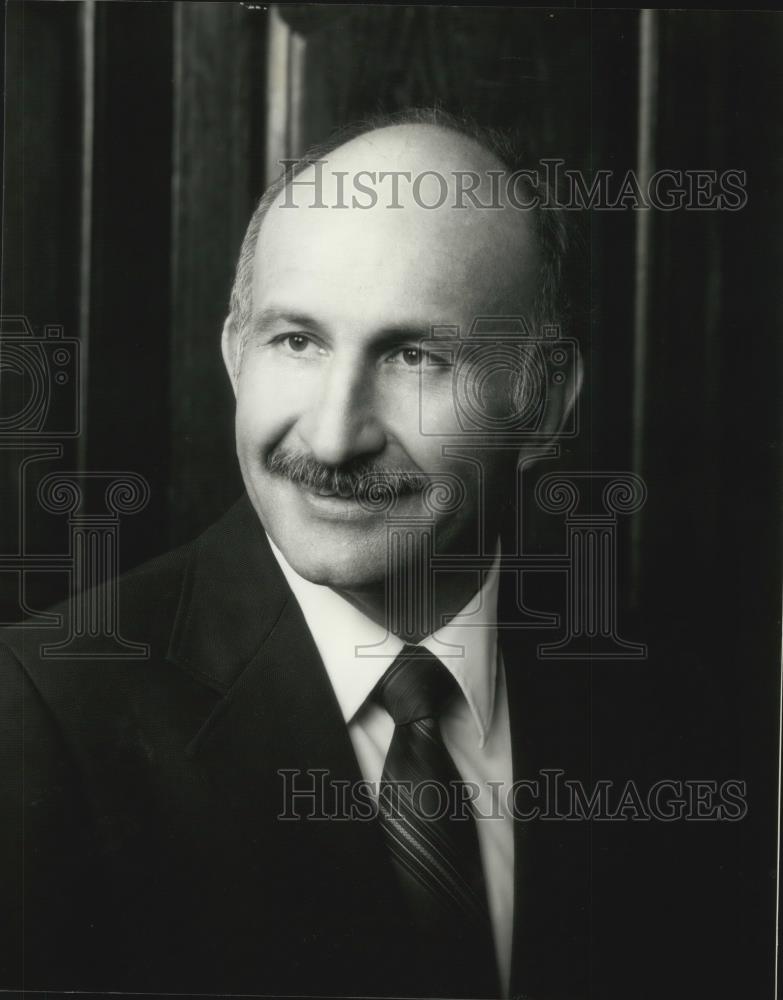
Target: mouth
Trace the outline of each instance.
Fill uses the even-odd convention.
[[[314,515],[321,520],[328,521],[366,521],[377,515],[358,502],[353,492],[342,492],[326,489],[318,489],[299,483],[291,483],[308,512],[310,516]]]
[[[355,495],[353,491],[338,491],[326,489],[311,489],[309,491],[320,497],[329,497],[344,500],[350,500],[355,501]],[[303,485],[302,489],[309,489],[309,488]]]
[[[289,487],[294,491],[298,501],[309,516],[313,516],[323,521],[368,523],[385,517],[389,508],[389,503],[374,504],[370,496],[365,500],[354,489],[338,490],[312,486],[299,482],[288,480]],[[412,493],[400,493],[394,501],[394,506],[416,499]]]

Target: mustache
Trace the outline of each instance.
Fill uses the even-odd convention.
[[[428,477],[423,474],[388,468],[374,461],[354,460],[339,466],[326,465],[308,455],[275,451],[267,455],[265,465],[269,472],[287,479],[293,483],[315,490],[337,494],[344,498],[351,497],[359,501],[373,502],[381,491],[386,497],[394,498],[421,493],[429,482]]]

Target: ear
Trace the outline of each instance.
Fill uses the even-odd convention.
[[[233,316],[230,312],[224,323],[221,338],[221,350],[224,362],[235,396],[237,391],[238,368],[237,363],[240,346],[239,341],[240,336]]]
[[[565,425],[576,404],[583,384],[584,368],[581,356],[577,351],[567,374],[560,384],[549,383],[547,405],[540,429],[554,443]]]
[[[568,376],[565,381],[560,420],[555,433],[558,434],[576,406],[584,382],[584,367],[581,354],[577,349],[575,357]]]

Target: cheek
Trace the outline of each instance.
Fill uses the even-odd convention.
[[[484,433],[490,437],[504,427],[513,409],[513,372],[508,364],[495,361],[490,357],[479,365],[471,358],[468,363],[461,363],[447,373],[422,381],[415,399],[410,399],[420,431],[424,436],[448,438],[476,437]]]
[[[485,433],[490,436],[502,429],[513,412],[512,397],[513,372],[504,361],[496,362],[490,357],[482,360],[482,364],[471,364],[459,373],[455,381],[455,407],[459,412],[460,425],[474,435]]]
[[[237,435],[241,440],[259,442],[277,438],[299,418],[307,399],[309,391],[304,379],[292,377],[277,365],[266,363],[251,357],[244,362],[237,381],[236,412]]]
[[[470,475],[469,466],[444,453],[449,446],[466,446],[468,453],[487,453],[492,457],[482,462],[493,475],[497,472],[495,465],[502,461],[488,445],[496,445],[509,412],[509,376],[507,372],[499,372],[485,379],[466,378],[459,373],[450,378],[445,378],[430,386],[422,386],[419,394],[388,408],[390,422],[397,437],[421,465],[425,463],[432,471],[450,469],[456,465],[463,475]]]
[[[461,428],[455,398],[454,384],[451,375],[442,375],[429,381],[412,379],[413,385],[403,394],[398,392],[394,398],[386,399],[386,410],[390,420],[398,427],[404,428],[408,440],[415,441],[418,450],[440,452],[441,446],[454,440],[454,436],[460,434]]]

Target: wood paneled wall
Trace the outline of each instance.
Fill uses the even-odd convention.
[[[574,169],[624,172],[638,165],[642,18],[636,11],[367,5],[279,5],[271,10],[241,4],[11,3],[7,8],[3,314],[26,315],[37,330],[52,322],[81,341],[84,421],[78,441],[64,441],[59,467],[132,470],[148,478],[153,493],[147,509],[124,525],[123,563],[130,566],[196,534],[242,490],[233,450],[231,395],[219,356],[219,336],[239,244],[253,204],[279,155],[296,155],[340,124],[372,112],[433,103],[524,134],[536,156],[558,156]],[[651,213],[644,322],[638,317],[638,212],[593,212],[586,229],[589,278],[581,336],[589,375],[582,405],[583,432],[564,460],[584,468],[636,469],[654,486],[633,538],[638,579],[655,589],[682,552],[693,552],[712,581],[725,565],[717,539],[729,540],[733,567],[746,581],[772,572],[762,534],[777,531],[773,500],[778,483],[767,456],[777,430],[778,272],[781,261],[780,237],[770,221],[780,216],[780,79],[781,20],[772,14],[657,12],[650,52],[654,105],[649,152],[656,167],[747,169],[751,196],[743,212]],[[6,552],[17,544],[18,452],[0,451],[7,483],[0,540]],[[30,510],[31,544],[57,552],[61,538],[52,519]],[[45,599],[63,589],[62,577],[28,581]],[[6,378],[5,404],[13,408],[14,380]],[[699,603],[713,606],[709,585]],[[4,594],[17,585],[2,574]]]

